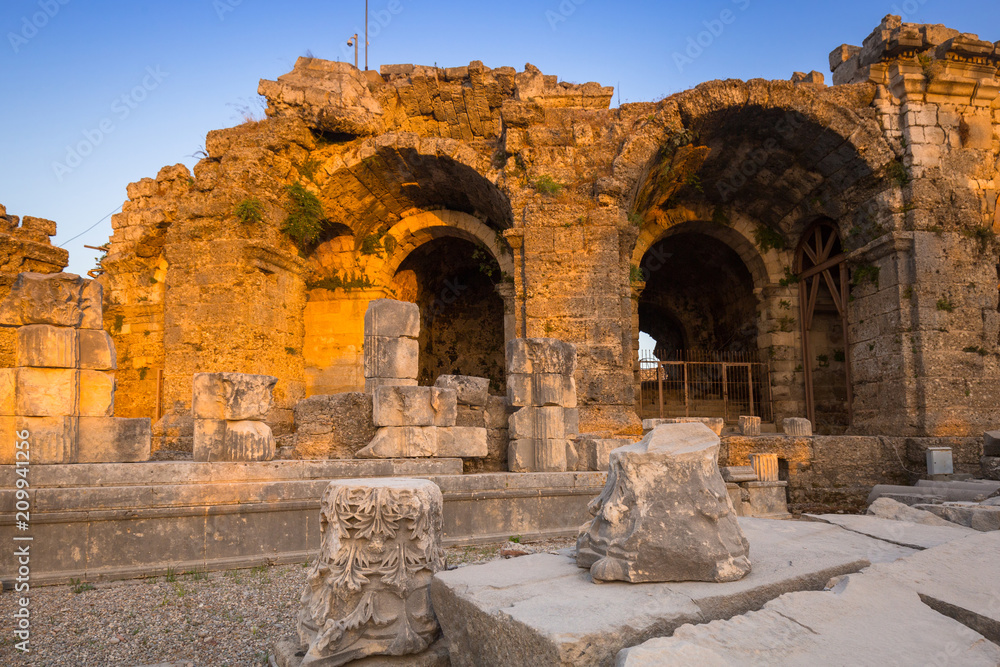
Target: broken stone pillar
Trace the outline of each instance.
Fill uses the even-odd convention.
[[[275,440],[270,428],[264,421],[272,406],[272,390],[278,379],[272,376],[232,373],[195,373],[193,381],[192,415],[194,419],[193,460],[209,462],[220,461],[266,461],[275,458]]]
[[[771,482],[778,481],[778,459],[777,454],[757,453],[749,454],[752,469],[753,469],[759,481],[766,482]]]
[[[759,436],[761,433],[761,418],[757,416],[739,416],[739,427],[742,435],[747,436]]]
[[[420,317],[419,308],[416,304],[390,299],[377,299],[370,302],[364,318],[364,357],[365,391],[371,394],[377,386],[416,386],[418,370]]]
[[[577,565],[589,569],[593,578],[602,581],[620,580],[633,582],[699,581],[722,582],[739,580],[750,571],[749,546],[736,519],[737,515],[718,467],[719,438],[705,424],[688,423],[659,426],[638,443],[616,449],[610,455],[610,465],[607,483],[601,495],[590,503],[589,509],[594,519],[582,527],[577,542]]]
[[[305,655],[301,664],[333,666],[375,655],[401,656],[417,654],[427,649],[439,634],[439,626],[431,606],[429,586],[433,574],[446,566],[441,546],[443,497],[439,488],[428,480],[396,478],[331,481],[323,496],[320,519],[321,545],[319,556],[308,572],[298,619],[298,636]]]
[[[782,423],[782,427],[785,434],[789,436],[800,437],[811,437],[813,434],[811,422],[805,418],[785,418]]]
[[[117,357],[111,338],[103,329],[101,284],[70,274],[21,273],[15,280],[8,295],[0,303],[0,327],[15,327],[15,367],[0,369],[0,464],[15,463],[14,432],[28,432],[32,464],[147,461],[150,457],[151,429],[150,419],[122,419],[113,417]]]
[[[574,374],[576,366],[576,348],[572,344],[550,338],[513,339],[507,343],[507,377],[508,397],[512,406],[518,409],[509,417],[510,441],[508,452],[508,467],[511,472],[559,472],[577,468],[577,454],[572,438],[578,433],[579,425]]]

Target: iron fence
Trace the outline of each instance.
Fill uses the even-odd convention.
[[[658,350],[639,352],[639,412],[642,418],[695,416],[700,417],[722,417],[727,422],[736,422],[741,415],[760,416],[765,423],[773,420],[771,400],[769,367],[754,353],[687,350],[671,354]]]

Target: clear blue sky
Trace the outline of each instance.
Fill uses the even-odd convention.
[[[268,2],[264,0],[176,0],[153,2],[82,0],[3,0],[0,10],[0,83],[5,94],[0,109],[0,200],[10,214],[43,217],[58,222],[57,243],[70,249],[69,271],[83,273],[92,266],[96,253],[81,246],[104,244],[111,232],[110,218],[74,241],[69,241],[122,204],[127,184],[180,161],[193,167],[207,131],[238,123],[240,106],[255,106],[258,79],[278,77],[308,50],[320,58],[353,60],[345,40],[364,25],[364,0]],[[480,59],[489,67],[536,65],[544,72],[577,83],[594,80],[617,88],[615,102],[653,100],[715,78],[788,78],[793,71],[818,70],[829,76],[827,54],[842,43],[860,44],[886,13],[906,13],[909,22],[939,23],[992,40],[1000,39],[1000,3],[992,1],[892,0],[846,0],[820,3],[767,0],[711,0],[707,2],[611,2],[603,0],[516,0],[492,3],[413,0],[371,0],[370,68],[391,62],[456,66]],[[711,28],[716,34],[700,37],[706,48],[685,53],[693,39]],[[74,155],[69,150],[82,144],[87,155]]]

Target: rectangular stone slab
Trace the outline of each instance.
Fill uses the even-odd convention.
[[[751,611],[786,592],[821,589],[831,577],[858,571],[873,562],[892,561],[915,551],[818,523],[741,518],[740,525],[750,542],[753,571],[742,580],[725,584],[696,582],[635,584],[621,583],[595,584],[570,556],[540,554],[437,573],[431,587],[435,610],[452,648],[452,665],[540,666],[545,665],[610,665],[618,651],[653,637],[666,635],[686,623],[702,623]]]
[[[917,592],[926,604],[976,630],[995,643],[1000,643],[1000,535],[1000,530],[986,533],[975,532],[970,536],[929,549],[892,563],[877,564],[866,571],[866,576],[889,578]]]
[[[457,411],[456,391],[450,388],[422,387],[383,386],[375,389],[373,403],[373,422],[376,427],[399,427],[452,426],[456,425]]]
[[[102,330],[87,330],[83,329],[78,331],[79,359],[80,368],[98,370],[115,370],[117,366],[116,350],[109,334]]]
[[[932,664],[1000,665],[1000,648],[960,623],[939,613],[924,603],[914,591],[886,579],[861,574],[851,575],[830,591],[799,592],[787,594],[765,605],[763,609],[729,620],[681,627],[670,637],[657,638],[619,653],[615,664],[619,667],[643,667],[658,665],[916,665]]]
[[[868,515],[807,515],[811,518],[843,527],[847,530],[904,546],[920,550],[938,546],[959,539],[975,535],[977,531],[957,525],[953,527],[918,524],[913,522],[892,520]]]
[[[17,328],[16,366],[46,368],[76,368],[79,363],[77,338],[78,334],[77,329],[41,324],[35,324]]]

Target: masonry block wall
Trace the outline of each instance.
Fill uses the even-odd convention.
[[[844,413],[837,379],[852,371],[854,420],[848,432],[964,437],[1000,420],[1000,409],[989,403],[1000,383],[996,261],[998,124],[997,46],[970,35],[887,17],[862,47],[840,46],[831,56],[835,87],[825,86],[819,73],[789,81],[712,81],[657,102],[610,106],[613,90],[594,83],[571,85],[533,68],[386,66],[378,73],[314,59],[300,59],[292,72],[259,85],[269,104],[267,119],[208,134],[206,156],[191,173],[178,165],[131,186],[105,261],[106,323],[118,346],[122,408],[134,417],[187,404],[191,376],[196,370],[262,373],[278,377],[270,422],[279,438],[290,427],[292,405],[301,397],[362,387],[360,314],[376,296],[421,302],[423,311],[447,311],[456,301],[428,277],[462,259],[499,298],[489,298],[496,315],[461,324],[469,331],[491,326],[491,336],[440,335],[423,320],[421,373],[482,375],[504,355],[500,342],[525,337],[557,337],[576,345],[581,431],[610,436],[635,432],[636,352],[656,249],[682,233],[725,244],[750,278],[741,326],[726,324],[725,331],[748,332],[761,358],[771,364],[775,419],[805,415],[804,370],[816,371],[832,418]],[[826,347],[804,360],[796,263],[804,233],[823,220],[836,227],[850,270],[847,340],[840,362],[836,323],[809,334]],[[292,213],[291,186],[310,203],[319,231],[297,243],[286,233]],[[689,321],[725,321],[706,301]],[[496,347],[466,369],[474,345]]]

